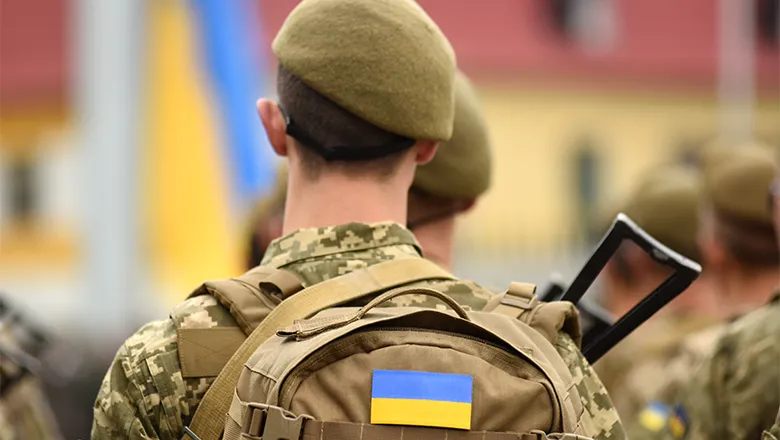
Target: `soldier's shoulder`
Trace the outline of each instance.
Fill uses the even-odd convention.
[[[742,335],[749,338],[756,338],[771,337],[780,333],[780,301],[773,301],[773,302],[751,313],[746,315],[732,323],[727,330],[727,334],[735,334]]]
[[[680,345],[675,357],[690,360],[699,360],[709,355],[726,329],[726,324],[719,323],[685,336]]]
[[[207,328],[233,326],[237,325],[229,310],[220,304],[213,295],[204,294],[189,298],[183,302],[179,304],[171,311],[170,316],[173,323],[177,328]]]
[[[200,295],[188,299],[173,308],[168,318],[150,322],[144,325],[126,340],[119,352],[119,356],[126,362],[133,364],[144,362],[149,357],[177,350],[177,329],[184,328],[207,328],[237,325],[227,309],[220,305],[212,295]]]
[[[148,358],[155,355],[168,352],[176,348],[176,328],[172,319],[168,318],[150,322],[144,325],[129,337],[120,348],[116,358],[120,362],[125,365],[125,370],[139,364],[143,363]]]

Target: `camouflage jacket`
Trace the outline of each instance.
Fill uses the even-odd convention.
[[[25,439],[58,440],[63,438],[39,379],[28,372],[26,374],[17,363],[7,356],[0,354],[0,400],[0,440],[21,440]],[[4,338],[3,343],[7,346],[15,345]]]
[[[669,422],[656,431],[648,429],[633,438],[686,439],[692,440],[722,438],[733,440],[749,440],[761,438],[762,431],[774,425],[780,403],[780,296],[776,296],[770,304],[726,326],[718,339],[712,352],[692,375],[690,381],[684,386],[679,388],[673,405],[658,408],[658,412],[667,415]]]
[[[92,440],[123,439],[178,439],[183,428],[191,419],[203,396],[213,382],[215,377],[184,378],[179,364],[176,328],[205,328],[238,325],[227,310],[211,296],[198,296],[181,303],[173,314],[179,322],[169,319],[150,323],[141,328],[122,345],[105,377],[95,403]],[[410,231],[395,223],[364,224],[352,223],[333,227],[300,230],[272,242],[263,258],[263,264],[271,264],[297,274],[305,287],[387,260],[403,258],[420,258],[420,246]],[[595,439],[624,439],[624,434],[619,419],[603,386],[571,338],[562,333],[557,348],[571,370],[584,407],[590,414],[594,425],[590,431]],[[484,307],[492,294],[470,281],[427,281],[468,308],[478,310]],[[396,306],[434,306],[434,301],[426,297],[402,296]],[[280,301],[268,296],[272,304]]]
[[[664,400],[671,398],[667,395],[687,380],[686,376],[692,365],[699,363],[708,350],[714,345],[717,333],[712,330],[715,320],[688,316],[684,317],[666,315],[655,317],[640,327],[595,364],[594,368],[606,387],[619,414],[624,421],[633,420],[646,404],[652,400]]]

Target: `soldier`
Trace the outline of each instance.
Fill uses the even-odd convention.
[[[421,246],[424,256],[447,269],[451,269],[456,216],[471,210],[480,196],[489,188],[492,174],[491,146],[483,113],[477,98],[467,77],[459,72],[456,78],[455,117],[452,138],[444,143],[431,162],[418,167],[409,194],[407,228],[414,233]],[[247,258],[250,264],[248,269],[259,265],[264,252],[272,240],[282,235],[282,225],[287,187],[287,176],[286,165],[281,165],[273,190],[255,206],[250,219],[249,250]]]
[[[716,301],[705,277],[700,277],[682,294],[658,315],[639,328],[596,364],[595,368],[608,390],[622,419],[632,419],[636,414],[661,387],[667,374],[666,366],[671,359],[684,355],[680,352],[689,349],[683,343],[685,336],[715,323],[714,308]],[[681,254],[696,261],[700,258],[697,246],[698,208],[701,193],[698,173],[691,169],[674,166],[668,166],[649,173],[629,197],[621,210],[655,238]],[[634,243],[624,243],[606,267],[604,279],[604,299],[606,307],[616,316],[621,316],[666,279],[670,275],[669,269],[657,263]]]
[[[222,367],[220,363],[277,304],[300,289],[387,260],[420,258],[420,246],[405,226],[408,194],[417,165],[430,161],[440,142],[451,138],[454,116],[455,57],[447,40],[420,7],[411,0],[313,0],[300,3],[290,15],[272,45],[280,64],[277,81],[280,104],[262,98],[257,109],[274,152],[288,159],[288,187],[282,237],[271,243],[260,266],[246,275],[271,275],[256,285],[263,294],[245,298],[253,303],[252,315],[233,315],[236,306],[209,294],[219,282],[205,284],[172,311],[170,319],[149,323],[131,336],[119,350],[96,399],[92,439],[178,438]],[[604,388],[570,336],[560,333],[556,348],[571,371],[585,411],[581,416],[588,435],[598,439],[624,439],[623,428]],[[481,310],[495,295],[470,281],[429,279],[420,283],[434,286],[468,308]],[[186,344],[178,335],[194,330],[222,328],[218,344]],[[437,302],[418,296],[402,296],[394,304],[432,307]]]
[[[489,188],[492,174],[491,147],[482,109],[467,77],[459,71],[456,80],[455,119],[452,138],[443,144],[432,161],[415,169],[415,178],[409,192],[407,228],[412,231],[420,244],[425,257],[451,270],[456,216],[472,209],[478,198]],[[254,206],[249,219],[246,262],[248,270],[260,264],[263,255],[271,241],[281,236],[287,188],[287,166],[283,162],[278,169],[274,187]]]
[[[777,285],[777,272],[780,267],[780,258],[771,214],[766,209],[766,188],[771,180],[777,164],[772,151],[767,146],[754,145],[738,145],[729,151],[713,152],[705,167],[704,173],[707,202],[703,208],[700,241],[704,266],[711,267],[723,314],[728,317],[736,317],[764,305]]]
[[[723,302],[731,311],[732,320],[759,304],[770,304],[719,329],[709,348],[696,364],[690,364],[685,371],[668,372],[676,386],[665,388],[657,399],[646,407],[631,428],[631,438],[756,439],[773,423],[780,401],[780,380],[775,347],[780,331],[780,305],[777,294],[779,255],[777,237],[773,229],[771,211],[767,206],[767,189],[777,171],[777,166],[769,150],[750,147],[743,147],[724,154],[709,164],[706,172],[707,200],[703,213],[702,249],[707,269],[713,272]]]
[[[484,116],[479,101],[465,75],[459,74],[456,79],[456,98],[455,119],[452,138],[444,144],[431,162],[418,167],[409,195],[407,227],[413,232],[421,245],[424,257],[433,261],[449,270],[452,264],[456,217],[472,209],[478,198],[487,191],[490,185],[492,172],[491,145]]]

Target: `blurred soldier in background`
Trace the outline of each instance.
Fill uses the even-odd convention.
[[[630,431],[632,439],[672,438],[707,439],[713,438],[756,439],[773,423],[778,408],[780,388],[777,346],[777,337],[780,333],[776,292],[778,284],[780,254],[771,212],[767,204],[767,190],[777,172],[777,164],[770,149],[751,146],[741,146],[709,158],[705,167],[705,201],[702,212],[702,227],[700,238],[703,259],[718,292],[718,302],[723,305],[722,314],[732,320],[767,303],[774,296],[772,304],[731,324],[691,336],[690,341],[708,333],[706,348],[684,368],[667,369],[668,381],[651,403],[642,411]]]
[[[596,370],[606,386],[621,417],[626,420],[633,418],[663,384],[669,360],[681,355],[685,336],[717,322],[716,309],[717,303],[707,277],[707,270],[683,293],[653,318],[638,329],[595,364]],[[676,166],[667,166],[648,173],[620,209],[651,235],[667,246],[690,259],[701,261],[697,244],[698,213],[701,192],[699,175],[695,170]],[[606,308],[615,316],[620,317],[667,278],[671,274],[670,269],[657,263],[635,244],[626,241],[605,268],[603,298]]]
[[[433,261],[447,269],[451,270],[457,216],[473,208],[478,198],[487,191],[491,183],[492,167],[491,146],[485,119],[478,99],[468,79],[460,73],[456,79],[456,100],[455,119],[452,138],[442,146],[442,151],[436,154],[432,161],[417,168],[409,195],[407,227],[413,232],[421,245],[424,257]]]
[[[706,162],[704,171],[706,202],[703,210],[700,243],[704,265],[712,269],[713,279],[718,292],[722,315],[728,317],[736,317],[753,310],[765,303],[777,286],[777,276],[780,265],[780,259],[772,217],[766,206],[766,189],[773,178],[776,165],[774,153],[769,147],[757,145],[738,145],[727,151],[713,151]]]

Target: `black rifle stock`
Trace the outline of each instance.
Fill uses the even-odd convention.
[[[612,325],[598,333],[592,334],[587,341],[583,340],[583,353],[590,363],[594,363],[624,338],[686,289],[701,273],[701,265],[684,257],[656,240],[624,214],[620,212],[613,222],[609,230],[598,245],[596,249],[560,299],[577,305],[624,240],[630,240],[639,246],[656,262],[671,267],[674,271],[669,277]]]

